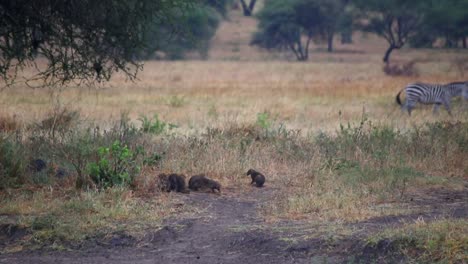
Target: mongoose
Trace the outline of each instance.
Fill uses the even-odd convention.
[[[169,192],[170,190],[169,182],[168,179],[168,175],[162,173],[157,176],[157,179],[158,177],[156,185],[158,189],[162,190],[160,191],[165,191]]]
[[[175,191],[178,192],[186,193],[190,192],[186,189],[185,179],[185,175],[172,174],[168,175],[164,174],[160,174],[158,175],[159,185],[160,189],[167,192]]]
[[[168,177],[168,178],[170,185],[170,189],[171,191],[174,190],[177,192],[188,193],[188,190],[186,189],[185,176],[183,175],[174,174],[170,174]]]
[[[197,191],[201,189],[211,189],[212,192],[215,192],[215,190],[218,190],[218,192],[221,192],[221,185],[216,181],[212,180],[208,178],[204,175],[200,175],[196,175],[191,177],[189,181],[189,188],[192,190]]]
[[[247,175],[250,175],[252,179],[251,185],[255,183],[256,187],[262,187],[265,182],[265,176],[259,172],[252,169],[249,169],[247,173]]]
[[[31,161],[28,167],[33,172],[40,172],[45,169],[47,168],[47,164],[44,160],[40,159],[36,159]]]

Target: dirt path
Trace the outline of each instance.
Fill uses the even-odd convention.
[[[153,232],[149,230],[143,239],[138,240],[123,234],[116,234],[103,241],[88,241],[82,248],[69,252],[48,251],[44,252],[24,252],[0,256],[0,263],[127,263],[256,263],[339,263],[348,262],[351,255],[359,255],[356,250],[363,232],[373,232],[383,228],[401,224],[401,220],[409,221],[423,216],[426,221],[442,216],[460,218],[468,218],[468,191],[453,192],[442,190],[429,194],[412,195],[408,204],[422,210],[410,215],[381,217],[348,226],[358,230],[350,236],[331,239],[315,232],[320,227],[304,222],[285,222],[271,226],[264,223],[257,213],[258,208],[279,191],[271,187],[259,189],[255,188],[241,195],[233,189],[222,195],[202,193],[194,193],[182,196],[183,201],[197,208],[199,213],[194,217],[175,221],[168,220],[166,226],[160,230]],[[366,255],[361,255],[361,259],[366,259]]]

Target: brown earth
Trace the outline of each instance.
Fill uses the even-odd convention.
[[[348,235],[333,235],[329,232],[322,232],[324,225],[315,225],[309,221],[282,221],[272,224],[265,223],[258,210],[281,190],[270,186],[261,189],[255,188],[245,192],[232,189],[225,190],[222,195],[203,193],[180,194],[183,201],[193,206],[200,213],[189,218],[168,220],[163,228],[156,231],[150,230],[141,238],[136,238],[123,233],[116,233],[104,238],[91,238],[80,244],[70,245],[70,251],[39,250],[0,255],[0,263],[19,263],[23,264],[34,263],[245,263],[313,263],[317,262],[332,263],[366,263],[379,259],[389,261],[405,262],[402,256],[393,256],[391,241],[383,240],[373,247],[366,246],[364,238],[368,235],[383,229],[398,226],[422,218],[427,222],[439,218],[468,218],[468,189],[456,192],[443,189],[436,189],[426,193],[408,195],[406,206],[413,209],[411,214],[380,217],[357,223],[347,224],[346,228],[354,230]],[[0,247],[25,235],[27,230],[11,227],[0,227]]]

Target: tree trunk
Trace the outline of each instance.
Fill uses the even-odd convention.
[[[462,39],[462,44],[464,49],[467,49],[467,38],[464,36]]]
[[[240,0],[242,7],[244,15],[245,16],[251,16],[252,14],[252,12],[256,2],[256,0],[251,0],[248,6],[245,0]]]
[[[251,13],[252,14],[257,0],[251,0],[249,5],[249,9]]]
[[[445,47],[448,48],[453,48],[454,44],[453,46],[453,43],[452,39],[447,33],[445,38],[446,40]]]
[[[396,48],[394,45],[390,45],[390,46],[387,50],[383,59],[384,63],[388,64],[389,62],[391,52]]]
[[[332,51],[333,53],[333,41],[334,35],[333,33],[329,33],[328,35],[328,39],[327,40],[328,46],[327,51],[331,53]]]
[[[341,43],[344,44],[351,44],[352,42],[352,33],[350,32],[345,32],[341,33]]]

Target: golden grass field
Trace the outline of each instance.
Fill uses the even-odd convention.
[[[313,131],[333,131],[341,123],[359,119],[364,112],[370,119],[404,128],[412,124],[429,120],[462,119],[466,117],[458,105],[454,107],[455,116],[450,119],[443,108],[439,116],[433,117],[430,106],[415,110],[414,115],[411,119],[400,110],[395,101],[395,95],[408,83],[416,81],[443,83],[460,80],[456,71],[450,70],[450,61],[434,61],[416,65],[422,74],[418,77],[387,77],[382,72],[382,66],[377,58],[367,62],[342,61],[338,62],[311,61],[304,63],[274,60],[268,61],[193,61],[167,62],[159,61],[147,62],[137,82],[127,82],[117,76],[106,86],[92,89],[71,87],[60,92],[43,89],[32,89],[20,87],[9,88],[0,94],[1,110],[3,114],[14,115],[20,120],[30,121],[41,120],[50,112],[57,102],[63,106],[80,111],[83,117],[101,123],[119,117],[122,111],[127,111],[135,121],[140,115],[152,116],[157,113],[163,120],[177,124],[183,132],[203,130],[207,127],[221,127],[227,123],[251,123],[255,121],[257,113],[268,112],[279,121],[285,123],[289,128],[300,129],[304,132]],[[365,53],[359,56],[373,58]]]

